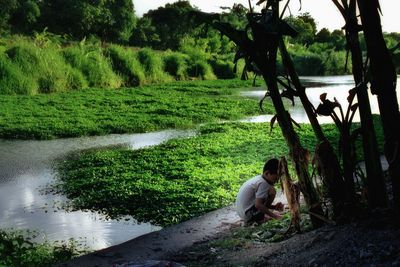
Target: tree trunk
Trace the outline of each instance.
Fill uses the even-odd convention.
[[[269,90],[270,96],[274,105],[277,115],[277,119],[284,137],[289,147],[291,157],[295,167],[299,180],[300,188],[303,194],[310,213],[311,220],[314,227],[319,227],[324,223],[312,214],[322,215],[323,212],[320,200],[317,192],[315,189],[308,171],[308,158],[307,151],[302,147],[298,136],[293,127],[289,113],[285,109],[279,91],[277,83],[276,61],[277,57],[277,52],[280,36],[276,34],[268,36],[268,43],[265,42],[265,36],[259,35],[256,28],[252,28],[254,40],[256,47],[256,51],[253,51],[253,59],[263,76]],[[278,1],[272,4],[273,15],[273,19],[279,19]]]
[[[352,71],[355,83],[357,87],[357,95],[362,132],[363,148],[365,161],[367,181],[372,180],[382,181],[384,180],[375,131],[373,123],[369,99],[363,70],[363,63],[362,54],[359,41],[358,32],[359,27],[358,26],[356,14],[356,7],[355,0],[351,0],[350,6],[346,9],[347,17],[345,17],[346,25],[346,40],[352,56]],[[384,188],[380,188],[380,194],[385,194]]]
[[[399,156],[400,134],[399,126],[400,120],[400,116],[396,93],[396,82],[397,78],[395,68],[383,37],[378,8],[378,1],[357,0],[359,7],[364,34],[367,46],[372,78],[371,83],[371,89],[372,93],[377,95],[381,118],[382,119],[385,141],[385,155],[389,163],[389,173],[392,179],[393,193],[395,209],[399,217],[400,213],[400,154]],[[368,179],[368,199],[369,205],[373,208],[386,206],[387,202],[385,191],[385,184],[383,179]]]
[[[324,184],[327,189],[329,198],[331,198],[333,207],[334,218],[340,216],[343,211],[345,200],[343,175],[342,177],[340,164],[336,155],[331,145],[325,136],[317,119],[315,111],[306,94],[305,89],[302,85],[295,69],[294,63],[293,63],[282,38],[279,40],[279,47],[283,63],[288,73],[301,101],[309,120],[315,134],[319,142],[315,151],[315,158],[317,162],[317,168],[323,179]]]
[[[280,159],[279,163],[278,174],[282,182],[282,189],[284,192],[287,200],[291,215],[291,221],[289,226],[286,232],[287,233],[293,230],[293,227],[296,232],[301,232],[300,225],[300,201],[299,203],[300,191],[298,185],[292,181],[291,177],[289,173],[286,159],[283,155]]]

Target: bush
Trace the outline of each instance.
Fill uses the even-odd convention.
[[[301,75],[309,76],[316,75],[323,75],[325,71],[325,68],[323,60],[321,57],[315,54],[307,52],[304,53],[295,54],[294,53],[293,58],[294,65],[300,76]]]
[[[104,56],[100,48],[96,46],[86,46],[84,47],[70,47],[64,50],[63,53],[66,60],[71,66],[77,69],[82,72],[88,83],[89,87],[99,87],[116,88],[120,87],[123,81],[121,77],[114,73],[111,66],[111,62]]]
[[[136,57],[133,51],[124,49],[123,47],[115,45],[109,47],[106,51],[112,62],[113,70],[117,73],[123,78],[125,86],[138,86],[144,84],[145,80],[145,75],[142,67]]]
[[[211,67],[206,61],[196,60],[198,61],[191,62],[188,68],[188,72],[189,76],[194,77],[200,78],[204,80],[207,80],[216,79],[216,77],[213,72]]]
[[[214,73],[217,77],[219,79],[232,79],[236,77],[236,75],[233,70],[234,68],[234,64],[231,62],[219,60],[213,60],[210,62]]]
[[[341,75],[350,73],[350,72],[352,68],[351,57],[349,57],[348,62],[346,67],[345,69],[346,61],[346,52],[344,51],[331,51],[329,52],[325,52],[326,56],[325,63],[325,70],[324,74],[327,75]]]
[[[174,53],[170,53],[168,54],[163,58],[164,62],[164,68],[165,72],[179,80],[181,80],[186,79],[188,75],[187,72],[187,67],[188,69],[187,62],[188,56],[184,54],[176,52]]]
[[[137,54],[138,59],[142,66],[145,71],[147,83],[154,83],[172,81],[172,77],[165,73],[164,70],[163,62],[160,55],[156,55],[156,54],[157,53],[150,49],[146,48],[139,50]]]

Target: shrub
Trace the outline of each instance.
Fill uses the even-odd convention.
[[[106,51],[112,62],[113,70],[117,73],[123,78],[125,86],[138,86],[143,84],[145,80],[145,75],[142,67],[139,62],[135,56],[134,52],[130,50],[125,50],[122,46],[112,45]]]
[[[233,70],[234,68],[234,64],[231,62],[219,60],[213,60],[210,62],[214,73],[217,77],[219,79],[232,79],[236,77],[236,75]]]
[[[188,72],[189,76],[194,77],[200,78],[204,80],[208,80],[215,79],[216,77],[213,72],[211,66],[205,61],[200,60],[192,62],[191,62],[188,68]]]
[[[174,53],[170,53],[168,54],[163,58],[164,62],[164,68],[165,72],[179,80],[182,80],[187,78],[187,68],[188,68],[187,64],[187,60],[188,56],[184,54],[176,52]]]
[[[325,62],[325,75],[341,75],[349,73],[352,67],[351,62],[351,58],[350,56],[345,70],[346,60],[346,52],[342,51],[331,51],[329,52],[325,52],[326,57]]]
[[[295,54],[293,56],[294,67],[295,66],[300,76],[301,75],[323,75],[325,71],[323,59],[319,56],[316,54],[306,52],[303,53]]]
[[[96,46],[86,46],[82,47],[70,47],[64,50],[63,53],[66,60],[72,67],[76,68],[82,72],[88,83],[89,87],[100,87],[117,88],[121,86],[122,82],[122,78],[113,72],[110,61],[104,56],[100,48]]]

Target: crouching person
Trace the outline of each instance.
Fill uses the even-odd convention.
[[[263,169],[263,173],[254,177],[247,181],[241,186],[236,199],[236,206],[238,215],[247,223],[263,223],[271,219],[279,219],[283,217],[279,214],[272,211],[273,210],[277,210],[282,211],[284,206],[280,201],[274,205],[272,204],[276,196],[276,192],[274,185],[279,179],[277,172],[279,160],[274,158],[266,162]]]

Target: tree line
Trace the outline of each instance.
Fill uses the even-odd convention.
[[[190,14],[197,9],[191,5],[189,1],[178,1],[147,12],[140,18],[136,16],[134,6],[131,0],[101,0],[97,1],[85,0],[71,0],[67,1],[57,0],[0,0],[1,7],[0,14],[0,33],[24,34],[28,35],[45,30],[71,40],[81,40],[85,38],[94,38],[106,42],[164,50],[170,49],[175,51],[193,48],[211,54],[232,56],[235,51],[235,46],[225,36],[221,36],[219,32],[200,23]],[[318,31],[316,20],[308,13],[304,13],[297,16],[289,16],[284,19],[300,34],[295,38],[285,37],[285,41],[291,44],[288,48],[296,64],[300,75],[317,75],[350,74],[351,60],[346,64],[347,50],[345,31],[341,29],[331,31],[325,28]],[[231,7],[222,7],[221,20],[232,24],[241,29],[245,28],[247,8],[240,4],[235,4]],[[385,33],[384,36],[389,48],[394,48],[400,41],[400,33]],[[400,53],[394,51],[392,55],[397,67],[400,63]],[[362,51],[366,52],[366,46],[364,38],[360,38]]]

